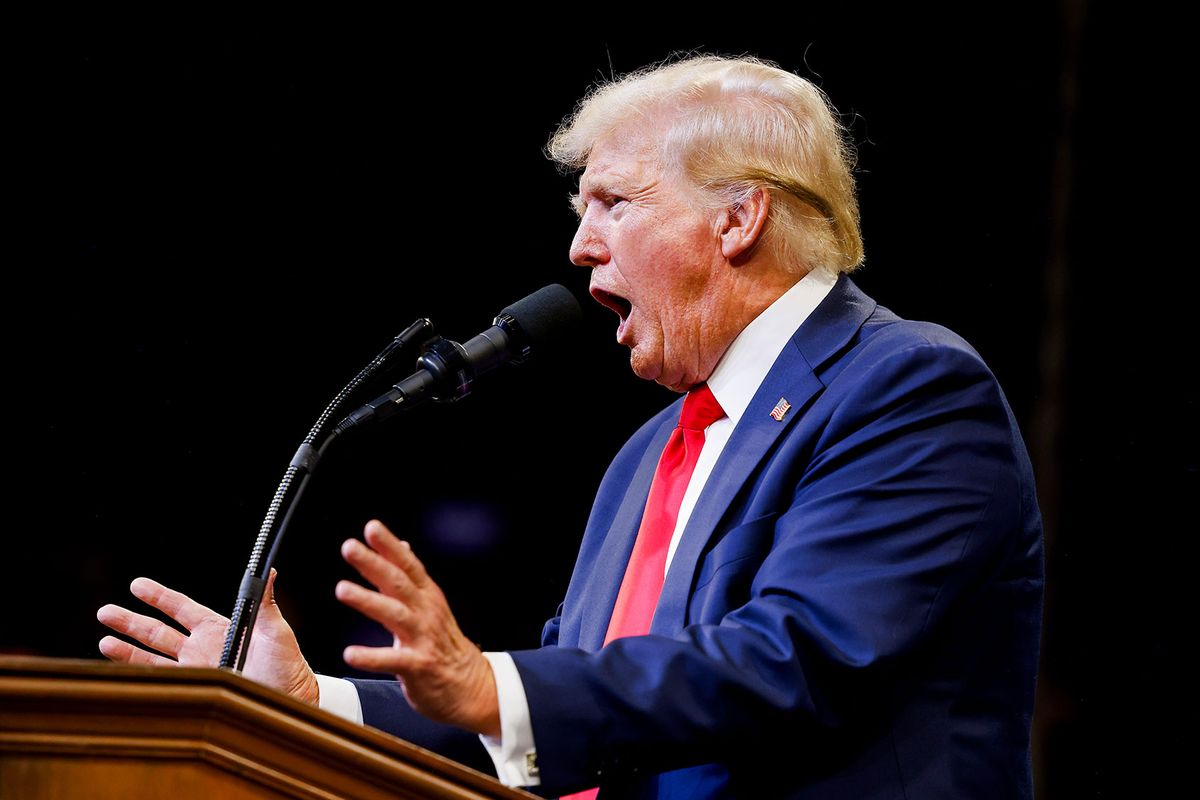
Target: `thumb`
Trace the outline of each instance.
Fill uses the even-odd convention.
[[[263,607],[275,607],[276,605],[274,590],[274,586],[277,575],[277,570],[272,567],[267,580],[264,592],[262,603]]]

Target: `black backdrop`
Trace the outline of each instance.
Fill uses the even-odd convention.
[[[1144,168],[1128,156],[1128,128],[1115,99],[1149,110],[1172,93],[1127,46],[1131,21],[1080,3],[993,12],[808,13],[766,24],[587,24],[545,16],[456,19],[452,8],[419,24],[396,19],[221,22],[74,19],[15,34],[19,44],[8,111],[11,225],[6,245],[10,414],[18,442],[11,472],[0,651],[97,658],[95,607],[126,598],[129,579],[148,574],[227,614],[265,506],[294,448],[331,395],[405,324],[426,315],[452,339],[478,333],[499,308],[548,282],[562,282],[586,300],[587,273],[565,259],[575,222],[564,199],[574,184],[541,154],[546,139],[590,82],[687,50],[758,54],[819,82],[840,110],[857,146],[867,263],[855,280],[898,314],[945,323],[974,343],[1001,379],[1033,450],[1048,527],[1049,595],[1035,747],[1042,797],[1114,796],[1166,786],[1197,717],[1185,702],[1180,624],[1195,483],[1195,395],[1185,388],[1187,371],[1159,331],[1185,317],[1191,296],[1178,284],[1161,285],[1148,265],[1170,226],[1133,186]],[[466,632],[487,648],[531,647],[564,591],[595,486],[623,440],[671,395],[630,375],[611,313],[586,301],[586,328],[570,359],[491,374],[460,405],[428,408],[333,449],[316,479],[279,560],[281,601],[316,669],[338,674],[345,643],[385,639],[334,601],[339,542],[375,515],[409,538],[448,593]]]

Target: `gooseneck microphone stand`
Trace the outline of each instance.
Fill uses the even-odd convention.
[[[224,645],[220,663],[223,668],[243,669],[249,649],[249,634],[253,629],[265,590],[267,579],[293,514],[312,475],[328,447],[345,428],[341,426],[328,430],[331,421],[346,402],[365,382],[391,364],[414,344],[424,347],[437,339],[431,321],[421,318],[404,330],[342,389],[324,410],[310,430],[290,462],[269,506],[254,544],[238,593]]]
[[[219,666],[241,670],[245,665],[255,622],[278,549],[307,483],[329,445],[345,431],[386,418],[427,401],[453,402],[470,394],[474,377],[503,363],[521,363],[537,347],[542,347],[571,327],[577,327],[582,315],[577,301],[565,287],[552,284],[501,310],[487,330],[461,344],[436,336],[428,319],[420,319],[399,335],[335,397],[318,419],[294,455],[271,502],[259,532],[239,589]],[[369,379],[415,343],[420,345],[423,354],[417,359],[417,371],[395,384],[388,392],[357,409],[330,429],[330,423],[347,399]]]

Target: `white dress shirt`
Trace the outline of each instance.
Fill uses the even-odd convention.
[[[694,508],[723,449],[768,372],[797,329],[836,284],[837,275],[820,269],[806,275],[759,315],[736,337],[706,382],[726,415],[705,429],[705,441],[681,503],[666,562],[667,571]],[[528,703],[520,676],[509,653],[484,653],[492,667],[498,692],[501,737],[480,737],[495,764],[500,781],[509,786],[533,786],[539,784],[535,745]],[[320,707],[362,724],[362,709],[355,687],[346,680],[317,675],[320,691]],[[760,411],[768,415],[770,407]]]

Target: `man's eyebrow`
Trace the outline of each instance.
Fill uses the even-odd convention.
[[[620,174],[602,173],[590,176],[586,180],[581,179],[579,184],[580,192],[569,195],[569,203],[578,217],[582,218],[586,210],[587,203],[582,199],[584,195],[604,198],[624,191],[623,186],[627,180]]]
[[[605,172],[599,172],[579,181],[580,194],[590,194],[598,196],[603,196],[623,191],[629,182],[628,178],[619,173]]]

